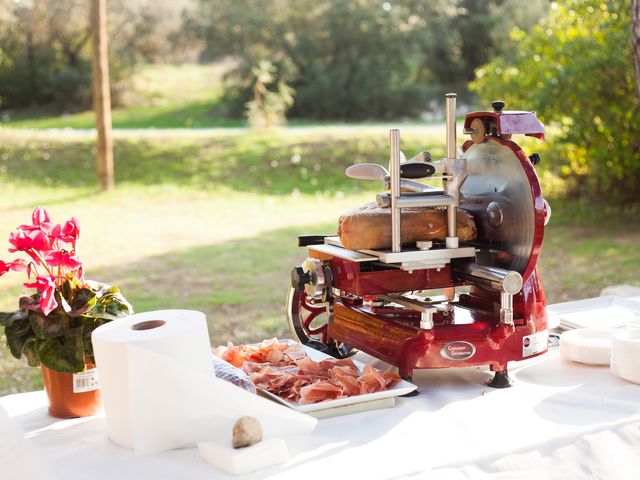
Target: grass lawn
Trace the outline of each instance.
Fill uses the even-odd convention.
[[[231,65],[228,61],[205,65],[144,65],[139,67],[123,93],[120,106],[114,108],[112,112],[112,121],[114,129],[170,129],[231,128],[246,127],[246,121],[242,118],[232,118],[225,115],[225,108],[222,101],[223,89],[222,77]],[[19,129],[91,129],[95,127],[95,116],[92,110],[67,115],[36,108],[18,111],[0,112],[0,126]],[[343,122],[294,119],[289,122],[293,126],[315,126],[319,124],[336,125],[354,125],[354,122]],[[408,119],[400,123],[423,126],[434,122]],[[385,122],[367,122],[373,125],[385,125]]]
[[[5,238],[13,228],[28,221],[33,206],[45,205],[57,222],[77,215],[81,224],[80,252],[88,277],[119,285],[137,311],[165,308],[192,308],[206,312],[213,343],[256,341],[269,336],[290,336],[284,316],[284,301],[288,286],[290,269],[304,259],[306,253],[295,245],[297,234],[334,232],[339,213],[372,199],[379,186],[373,183],[348,180],[342,173],[348,164],[367,161],[385,163],[388,157],[386,134],[382,128],[356,129],[309,128],[283,130],[269,134],[215,131],[202,135],[155,132],[144,136],[117,134],[115,144],[117,191],[108,194],[96,192],[92,143],[87,134],[37,133],[0,128],[0,238]],[[595,203],[587,205],[555,200],[552,220],[547,230],[540,268],[548,301],[557,302],[597,295],[602,287],[616,283],[640,283],[640,268],[638,208],[622,210]],[[40,388],[39,373],[12,359],[4,349],[0,354],[0,394]],[[425,128],[403,132],[403,146],[408,155],[426,148],[437,158],[444,153],[441,129]],[[15,309],[23,279],[18,274],[7,274],[0,281],[0,311]],[[0,245],[0,259],[10,259],[5,246]]]
[[[210,65],[148,65],[139,67],[128,84],[121,100],[124,105],[113,109],[112,118],[114,128],[190,128],[213,127],[239,127],[245,125],[244,119],[223,118],[220,114],[220,100],[222,92],[221,77],[229,66],[226,62]],[[14,128],[63,128],[84,129],[95,128],[95,117],[92,111],[69,114],[53,114],[41,109],[34,109],[8,113],[4,115],[1,125]]]

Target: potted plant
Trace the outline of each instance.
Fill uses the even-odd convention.
[[[33,211],[31,225],[21,225],[9,235],[10,253],[22,253],[24,257],[7,262],[0,260],[0,276],[12,271],[26,273],[28,280],[23,286],[36,290],[32,295],[23,295],[19,300],[19,308],[16,312],[0,313],[0,323],[3,327],[7,345],[13,357],[20,358],[24,355],[29,365],[34,367],[41,366],[44,384],[49,398],[49,414],[58,417],[67,418],[94,414],[100,406],[100,394],[91,339],[92,331],[104,323],[134,313],[131,306],[117,288],[103,283],[85,280],[83,266],[78,257],[79,224],[75,216],[62,225],[52,223],[46,209],[39,207]]]

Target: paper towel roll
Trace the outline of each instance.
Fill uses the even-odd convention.
[[[130,366],[129,346],[134,345],[146,350],[178,360],[184,368],[214,376],[208,332],[205,315],[201,312],[186,310],[163,310],[137,314],[108,323],[96,329],[91,336],[100,380],[109,436],[115,443],[128,448],[134,448],[131,405],[132,389],[141,387],[132,382],[132,367],[136,368],[136,377],[138,372],[154,366],[144,362]]]
[[[250,393],[223,380],[215,378],[205,316],[199,312],[179,310],[167,310],[139,314],[104,325],[95,330],[92,336],[98,371],[100,376],[109,436],[114,442],[143,454],[156,453],[176,448],[195,446],[198,442],[215,441],[231,441],[232,426],[237,419],[246,415],[256,417],[262,424],[265,438],[310,433],[317,423],[315,419]]]

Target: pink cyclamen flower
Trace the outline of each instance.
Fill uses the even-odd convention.
[[[23,251],[29,254],[33,258],[36,263],[40,263],[38,256],[32,251],[34,250],[43,254],[48,253],[51,249],[51,241],[47,234],[39,230],[27,231],[19,229],[13,232],[9,236],[9,242],[14,247],[7,250],[10,252]]]
[[[32,214],[32,225],[22,225],[18,228],[25,231],[30,232],[34,231],[41,230],[48,233],[51,229],[51,223],[49,214],[47,210],[43,207],[36,207]]]
[[[6,273],[10,271],[17,272],[23,272],[29,269],[29,264],[20,258],[19,258],[11,262],[4,262],[0,259],[0,277]]]
[[[66,222],[62,230],[63,234],[70,237],[78,238],[80,230],[79,223],[78,219],[76,217],[72,217],[71,219]]]
[[[40,301],[39,303],[40,309],[45,316],[47,315],[57,308],[58,304],[57,300],[55,298],[55,290],[56,292],[54,277],[50,276],[45,277],[36,277],[36,283],[25,283],[24,286],[28,288],[37,288],[40,293]]]
[[[23,259],[17,259],[12,262],[10,262],[7,264],[10,270],[13,271],[18,272],[27,271],[29,267],[29,264]]]
[[[79,236],[79,223],[76,217],[73,217],[65,223],[63,227],[59,224],[52,227],[51,232],[51,236],[55,238],[63,241],[72,244],[75,249],[76,242]]]
[[[44,223],[50,223],[50,217],[48,211],[43,207],[36,207],[32,214],[32,222],[34,226],[38,226]]]
[[[27,262],[22,259],[17,259],[12,262],[5,262],[0,259],[0,276],[10,271],[23,271],[28,270],[28,266]]]
[[[64,250],[60,251],[53,251],[48,254],[45,258],[48,265],[53,267],[57,266],[61,266],[69,268],[73,270],[79,268],[82,264],[79,260],[75,255],[70,255],[67,251]]]

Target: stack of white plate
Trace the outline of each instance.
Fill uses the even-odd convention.
[[[548,310],[558,315],[559,319],[559,330],[565,330],[581,328],[621,328],[633,326],[637,323],[640,327],[640,302],[625,298],[609,296],[576,301],[548,306]]]
[[[566,331],[560,335],[560,354],[564,359],[588,365],[609,365],[612,349],[612,337],[615,331],[612,329],[602,329],[580,328]]]
[[[633,329],[621,330],[613,334],[613,339],[611,361],[611,371],[616,375],[628,381],[636,383],[640,383],[640,328],[631,328]]]

